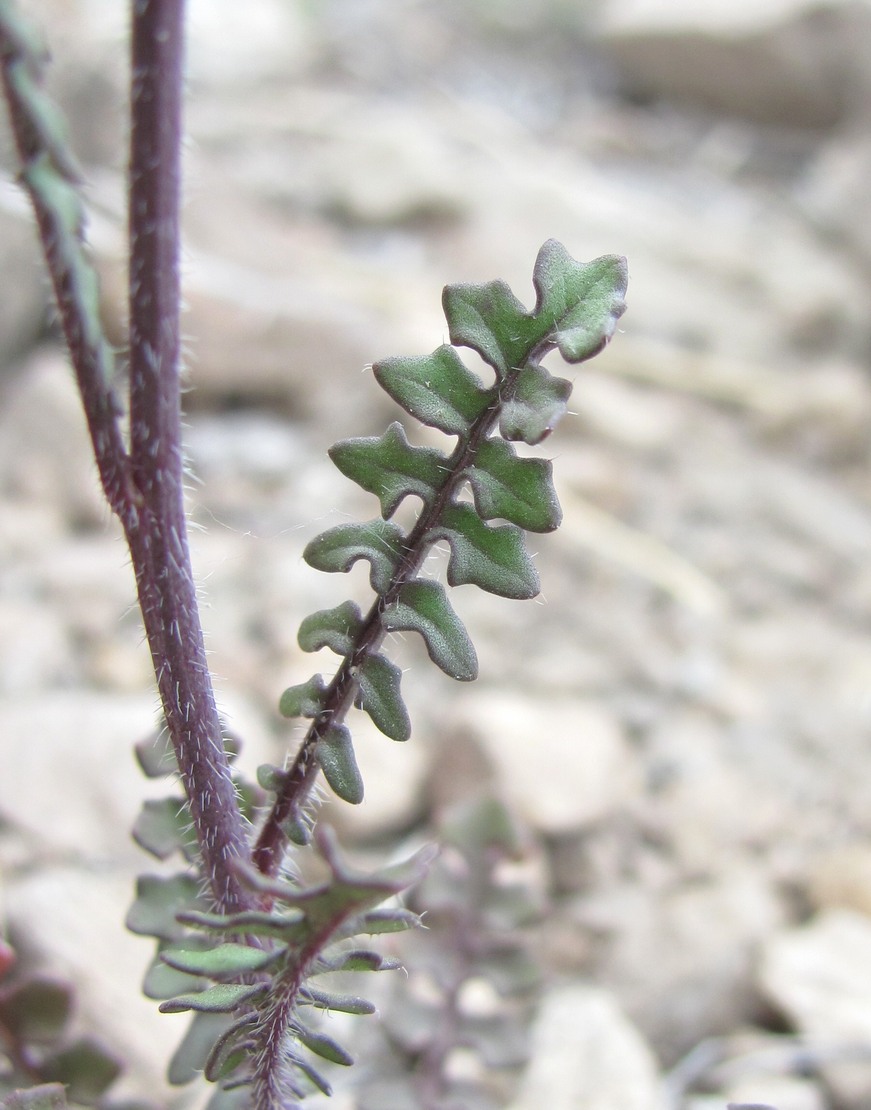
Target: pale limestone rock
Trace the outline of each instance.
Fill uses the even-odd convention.
[[[822,853],[811,862],[807,892],[814,907],[819,910],[827,910],[839,908],[855,910],[871,920],[871,848],[866,842],[852,842]]]
[[[849,251],[861,257],[866,265],[871,252],[871,208],[867,186],[871,165],[871,142],[869,138],[868,117],[871,98],[866,93],[853,125],[832,136],[826,144],[820,147],[799,186],[798,199],[809,218]]]
[[[146,793],[168,794],[172,789],[162,780],[149,784],[142,774],[132,752],[133,744],[150,734],[156,722],[156,698],[150,693],[120,696],[84,691],[57,690],[6,700],[1,714],[6,753],[0,805],[3,821],[28,842],[32,864],[56,853],[92,860],[146,860],[130,839],[130,830]]]
[[[77,528],[103,526],[109,515],[101,494],[83,414],[72,371],[66,358],[60,351],[44,347],[28,359],[13,379],[6,383],[0,406],[0,490],[25,502],[48,502],[66,524]]]
[[[532,1030],[532,1058],[510,1110],[580,1110],[665,1110],[665,1103],[659,1088],[656,1066],[652,1052],[608,992],[580,985],[556,988],[545,996]]]
[[[856,912],[844,909],[834,909],[825,912],[804,926],[776,934],[764,947],[759,979],[770,1000],[806,1035],[834,1040],[871,1040],[871,920]]]
[[[598,978],[611,988],[662,1059],[674,1063],[703,1038],[722,1035],[754,1019],[758,1006],[754,970],[759,945],[784,922],[784,911],[763,868],[723,863],[726,873],[703,882],[676,884],[673,888],[646,892],[625,882],[622,891],[601,891],[597,897],[579,901],[575,912],[580,925],[609,930],[612,938],[598,965]]]
[[[729,1099],[727,1110],[802,1110],[828,1110],[828,1101],[817,1083],[809,1079],[787,1076],[761,1074],[749,1076],[729,1085],[723,1096]]]
[[[567,833],[593,824],[634,797],[640,786],[627,742],[613,716],[597,703],[563,696],[524,698],[509,690],[499,693],[487,692],[471,700],[469,707],[475,716],[465,723],[491,761],[499,789],[507,802],[531,827],[549,834]]]
[[[3,181],[0,185],[0,274],[15,275],[15,280],[4,280],[3,295],[0,299],[0,376],[5,376],[8,364],[36,341],[49,318],[48,293],[43,270],[37,251],[35,229],[22,193]]]
[[[255,84],[270,78],[284,78],[311,60],[313,43],[301,5],[280,0],[248,0],[243,6],[232,0],[194,0],[189,5],[189,34],[188,67],[192,80],[221,86]]]
[[[864,915],[848,909],[831,909],[820,914],[807,925],[773,935],[765,945],[759,972],[760,984],[771,1002],[784,1014],[798,1031],[815,1043],[830,1048],[830,1059],[822,1065],[821,1071],[839,1106],[851,1110],[862,1110],[871,1100],[871,921]]]
[[[699,107],[760,122],[819,127],[834,124],[845,117],[863,84],[868,67],[861,44],[871,25],[871,12],[866,5],[830,0],[822,5],[803,0],[779,0],[775,3],[728,3],[695,4],[685,0],[636,0],[627,4],[620,0],[605,7],[599,28],[600,42],[622,71],[627,87],[644,94],[675,98]]]

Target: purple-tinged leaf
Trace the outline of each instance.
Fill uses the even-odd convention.
[[[396,564],[402,553],[403,531],[391,522],[379,518],[365,523],[348,523],[329,529],[310,541],[304,550],[303,557],[307,563],[315,569],[326,572],[347,572],[356,561],[363,559],[370,561],[370,581],[374,592],[381,594],[386,591]]]
[[[484,389],[481,382],[464,364],[454,349],[447,345],[443,345],[427,357],[391,358],[374,365],[373,370],[377,381],[404,409],[423,423],[451,435],[465,435],[492,401],[495,391]]]
[[[163,1013],[179,1013],[191,1010],[206,1013],[232,1013],[241,1005],[267,989],[267,984],[242,985],[238,984],[217,984],[201,992],[186,994],[162,1003],[158,1009]]]
[[[216,1082],[228,1076],[242,1064],[256,1046],[256,1042],[250,1037],[256,1028],[257,1014],[246,1014],[234,1022],[217,1038],[205,1063],[204,1072],[206,1079],[211,1082]]]
[[[217,1039],[235,1022],[233,1018],[225,1014],[199,1012],[195,1013],[182,1041],[176,1050],[169,1065],[168,1076],[169,1082],[174,1085],[183,1085],[189,1083],[202,1073],[211,1051]]]
[[[414,494],[427,503],[443,483],[446,475],[447,457],[437,449],[410,446],[401,423],[393,422],[382,436],[351,439],[336,443],[329,451],[329,455],[340,471],[367,491],[376,495],[380,501],[382,514],[385,519],[393,514],[404,497]]]
[[[364,790],[363,783],[355,757],[350,732],[345,725],[338,725],[330,728],[319,740],[316,749],[316,757],[327,781],[333,791],[340,797],[351,804],[358,804],[363,801]]]
[[[301,649],[307,652],[315,652],[324,647],[328,647],[339,655],[345,655],[351,649],[354,639],[361,629],[363,617],[358,606],[351,602],[346,602],[332,609],[319,611],[305,618],[301,623],[298,633],[298,642]]]
[[[558,347],[561,355],[569,363],[581,362],[598,354],[613,335],[617,322],[626,309],[625,296],[628,280],[627,260],[618,256],[603,256],[585,264],[576,262],[559,242],[550,239],[540,250],[535,266],[533,281],[538,295],[535,316],[550,322],[552,345]]]
[[[353,1057],[332,1038],[322,1032],[309,1029],[297,1023],[294,1030],[295,1034],[301,1043],[313,1053],[330,1062],[338,1065],[349,1066],[353,1064]]]
[[[61,982],[41,976],[27,977],[14,986],[0,993],[0,1025],[16,1039],[24,1043],[45,1044],[55,1041],[62,1035],[70,1016],[72,1002],[71,989]]]
[[[397,600],[386,609],[382,618],[384,628],[389,631],[416,631],[422,635],[430,658],[449,676],[462,681],[470,681],[477,677],[477,656],[467,631],[448,601],[444,588],[440,583],[424,580],[415,580],[404,585]]]
[[[514,381],[514,386],[502,409],[499,420],[501,434],[508,440],[519,440],[535,446],[549,435],[565,412],[572,387],[567,380],[553,376],[542,365],[530,364],[521,369]]]
[[[486,525],[470,505],[453,503],[444,510],[440,524],[429,533],[430,540],[446,539],[451,547],[447,576],[450,586],[473,584],[491,593],[514,599],[530,599],[539,592],[540,586],[537,573],[525,548],[522,531],[513,524],[496,527]]]
[[[531,532],[549,532],[557,528],[561,520],[560,506],[553,486],[551,462],[543,459],[518,457],[512,445],[499,438],[490,438],[481,443],[475,456],[475,463],[467,472],[478,512],[485,519],[502,518]]]
[[[209,949],[183,949],[176,946],[161,953],[162,960],[170,967],[185,973],[215,979],[235,978],[265,968],[279,957],[281,950],[267,950],[233,942],[229,942]]]
[[[505,282],[493,281],[483,284],[450,284],[444,289],[442,301],[452,343],[474,349],[495,370],[500,381],[506,379],[511,371],[525,361],[541,336],[541,326],[530,315]]]
[[[184,933],[184,927],[177,921],[177,913],[203,908],[204,904],[201,894],[201,884],[195,876],[188,874],[179,874],[167,878],[153,875],[142,875],[137,881],[137,896],[127,915],[127,928],[136,934],[149,935],[168,940],[180,940]]]
[[[411,726],[409,716],[400,693],[401,669],[381,654],[368,655],[359,669],[359,688],[356,705],[367,712],[380,731],[393,740],[403,742],[411,736]]]
[[[284,717],[291,718],[301,717],[314,718],[321,712],[324,694],[326,690],[326,684],[321,674],[316,674],[306,682],[289,687],[282,694],[279,703],[279,711]]]

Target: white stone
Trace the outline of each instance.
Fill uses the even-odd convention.
[[[563,696],[526,698],[508,690],[483,694],[469,701],[468,711],[475,715],[467,724],[493,764],[502,796],[531,827],[550,834],[568,833],[589,826],[631,799],[639,788],[636,771],[627,742],[613,716],[597,703]]]
[[[28,359],[15,381],[9,383],[0,408],[0,488],[24,502],[44,501],[50,504],[64,521],[79,528],[103,525],[110,515],[103,499],[87,433],[85,420],[72,371],[64,353],[44,347]]]
[[[771,1001],[804,1035],[847,1042],[871,1042],[871,919],[852,910],[834,909],[821,914],[805,926],[775,934],[764,947],[759,981]]]
[[[867,69],[863,47],[871,22],[871,8],[835,0],[821,4],[805,0],[777,0],[771,3],[737,2],[694,3],[690,0],[614,0],[604,10],[600,27],[601,42],[619,66],[629,87],[644,93],[690,101],[693,105],[755,120],[802,126],[826,126],[844,117]]]
[[[656,1065],[651,1050],[608,992],[584,986],[575,985],[555,989],[544,997],[532,1031],[532,1058],[522,1081],[519,1094],[509,1110],[609,1110],[664,1110],[665,1103],[659,1087]]]
[[[823,1058],[820,1070],[836,1104],[846,1110],[864,1110],[871,1099],[871,1064],[868,1059],[868,1046],[871,1041],[871,918],[850,909],[831,909],[819,915],[807,925],[774,935],[765,945],[760,971],[760,982],[770,1001],[785,1015],[796,1030],[821,1049]]]
[[[727,1110],[826,1110],[829,1104],[818,1085],[810,1080],[791,1076],[762,1074],[748,1076],[730,1085],[725,1097],[729,1099]]]
[[[156,697],[151,695],[121,696],[79,691],[60,690],[6,700],[2,710],[4,762],[0,807],[1,819],[29,842],[29,866],[59,853],[93,861],[147,860],[131,842],[130,831],[142,801],[153,788],[138,769],[132,746],[152,731],[156,718]],[[161,792],[170,792],[160,779]]]

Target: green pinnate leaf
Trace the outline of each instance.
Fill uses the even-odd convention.
[[[368,656],[360,667],[358,676],[359,686],[357,705],[367,712],[380,731],[395,741],[406,741],[411,735],[411,726],[409,716],[400,692],[401,670],[381,653]]]
[[[481,443],[476,455],[474,464],[467,473],[479,514],[485,519],[502,518],[531,532],[548,532],[557,528],[561,519],[561,511],[552,480],[552,467],[549,461],[535,458],[519,458],[510,443],[498,438],[490,438]]]
[[[314,1007],[325,1010],[360,1015],[369,1015],[376,1012],[376,1007],[368,1000],[353,995],[342,995],[316,989],[307,985],[300,993],[301,1001]]]
[[[294,1053],[291,1057],[294,1066],[300,1070],[310,1081],[319,1090],[327,1097],[332,1096],[332,1088],[328,1081],[307,1061],[302,1059]]]
[[[424,580],[415,580],[403,586],[396,601],[387,607],[383,615],[383,625],[387,631],[417,631],[423,638],[430,658],[449,676],[462,681],[472,681],[477,675],[477,656],[467,631],[448,601],[444,588],[440,583]]]
[[[320,957],[320,971],[325,972],[352,972],[395,970],[401,966],[399,961],[385,956],[375,951],[358,949],[350,951],[343,949],[333,954],[325,954]]]
[[[148,799],[143,805],[132,830],[133,839],[141,847],[159,859],[166,859],[176,851],[180,851],[189,862],[197,858],[198,850],[196,835],[193,829],[189,809],[181,798]]]
[[[542,337],[542,325],[533,319],[505,282],[499,280],[481,284],[452,284],[445,288],[442,300],[452,344],[466,346],[478,352],[484,360],[494,368],[500,380],[505,379],[513,369],[522,364]]]
[[[311,823],[307,818],[305,814],[301,814],[298,809],[292,809],[288,816],[282,824],[282,828],[291,842],[299,847],[306,847],[311,841]]]
[[[378,909],[365,914],[356,924],[356,932],[374,935],[406,931],[412,928],[418,928],[422,923],[420,916],[412,911],[399,907],[392,907],[387,909]]]
[[[217,984],[201,992],[186,994],[162,1003],[158,1009],[163,1013],[179,1013],[191,1010],[204,1013],[232,1013],[241,1005],[267,989],[266,984],[243,985],[239,984]]]
[[[475,349],[496,371],[501,380],[530,361],[535,362],[549,349],[557,346],[568,363],[580,362],[597,354],[612,336],[618,320],[624,311],[627,274],[625,259],[608,255],[588,263],[577,263],[559,242],[550,239],[542,248],[536,261],[533,278],[536,294],[536,306],[530,314],[503,281],[495,281],[478,285],[450,285],[444,290],[443,303],[452,343]]]
[[[226,915],[201,912],[186,912],[179,915],[180,922],[210,933],[233,934],[247,934],[267,936],[286,941],[294,939],[304,924],[305,916],[301,910],[293,909],[285,909],[280,912],[250,910]]]
[[[443,345],[430,355],[421,357],[391,358],[374,365],[373,370],[378,382],[404,409],[423,423],[452,435],[465,435],[473,424],[489,406],[495,391],[484,389],[481,382],[464,364],[452,347]]]
[[[182,1041],[176,1050],[170,1062],[168,1073],[169,1082],[174,1085],[183,1085],[192,1081],[203,1071],[215,1043],[235,1022],[234,1018],[221,1013],[195,1012]]]
[[[121,1063],[101,1045],[90,1037],[83,1037],[43,1061],[40,1068],[42,1076],[47,1080],[63,1083],[67,1089],[69,1099],[75,1104],[94,1105],[121,1072]]]
[[[45,977],[30,977],[0,993],[0,1023],[15,1039],[24,1043],[46,1044],[56,1040],[62,1035],[69,1019],[72,1002],[70,987],[62,983]]]
[[[357,765],[349,730],[343,725],[330,727],[317,743],[316,756],[326,779],[332,790],[344,800],[352,804],[359,804],[363,799],[364,791],[362,777]]]
[[[375,494],[379,499],[384,519],[391,517],[405,496],[416,495],[425,502],[429,501],[445,480],[447,459],[443,453],[433,448],[415,447],[409,444],[401,424],[393,422],[381,437],[358,438],[339,442],[330,449],[329,454],[338,469],[368,492]]]
[[[536,317],[549,322],[551,343],[569,364],[583,361],[598,354],[613,335],[618,321],[624,312],[628,273],[626,259],[616,256],[604,256],[587,263],[578,263],[569,255],[564,246],[555,240],[548,240],[540,250],[535,266],[533,280],[537,292]]]
[[[431,532],[432,539],[446,538],[452,550],[448,567],[448,580],[451,585],[474,584],[489,592],[514,599],[528,599],[534,597],[540,590],[538,575],[525,548],[521,530],[511,524],[493,528],[484,523],[470,505],[456,504],[446,508],[440,525]]]
[[[321,675],[317,674],[306,682],[289,687],[282,694],[279,703],[279,710],[282,715],[288,718],[304,717],[309,718],[316,718],[321,711],[326,687],[326,683]],[[350,626],[354,624],[353,616],[350,612],[346,615],[352,618]],[[356,614],[359,618],[359,609]]]
[[[265,791],[277,793],[282,789],[287,780],[287,772],[283,769],[271,764],[262,764],[257,767],[256,775],[258,785]],[[296,714],[290,714],[290,716],[296,716]]]
[[[349,1066],[353,1064],[353,1057],[332,1038],[322,1032],[309,1029],[297,1023],[294,1031],[301,1043],[313,1053],[335,1064]]]
[[[174,969],[162,960],[161,955],[172,946],[162,943],[147,970],[143,980],[142,990],[145,997],[157,1000],[165,1000],[183,994],[203,989],[207,985],[201,977],[185,974]],[[188,948],[194,946],[197,938],[187,937],[183,943]],[[203,947],[207,946],[205,938],[203,938]]]
[[[280,954],[280,950],[266,950],[243,944],[229,942],[209,949],[181,949],[177,947],[163,952],[160,957],[173,969],[189,974],[216,979],[232,978],[263,969],[276,960]]]
[[[246,1061],[251,1051],[256,1048],[256,1042],[251,1036],[256,1024],[256,1014],[245,1014],[222,1032],[215,1042],[205,1063],[204,1072],[206,1079],[212,1082],[216,1082],[228,1076]]]
[[[137,743],[134,747],[135,756],[143,773],[149,778],[156,778],[165,777],[177,773],[177,762],[168,729],[161,728]]]
[[[301,649],[307,652],[315,652],[324,647],[328,647],[339,655],[345,655],[351,650],[355,638],[362,627],[363,619],[359,607],[351,602],[346,602],[332,609],[319,611],[305,618],[301,623],[298,634],[298,642]]]
[[[154,936],[166,940],[180,940],[184,933],[184,928],[177,919],[179,912],[202,909],[205,904],[201,895],[201,885],[196,876],[189,874],[179,874],[167,878],[153,875],[141,875],[137,881],[137,896],[127,916],[127,928],[137,934]]]
[[[519,440],[535,446],[549,435],[565,412],[572,387],[567,380],[553,376],[542,365],[530,364],[520,370],[514,381],[512,390],[501,411],[499,421],[500,432],[507,440]]]
[[[296,939],[302,944],[315,937],[322,938],[334,935],[348,923],[352,916],[364,913],[404,890],[422,877],[434,855],[434,848],[423,848],[408,859],[381,869],[374,873],[361,872],[352,868],[341,858],[334,832],[321,824],[315,831],[316,846],[331,870],[332,880],[315,888],[306,888],[282,879],[271,879],[252,868],[242,869],[247,884],[256,892],[288,906],[301,909],[304,915]]]
[[[315,569],[327,572],[347,572],[356,561],[363,559],[370,561],[370,581],[374,591],[382,595],[387,589],[395,566],[402,552],[403,531],[394,524],[379,518],[365,523],[348,523],[329,529],[312,540],[304,549],[303,558]]]

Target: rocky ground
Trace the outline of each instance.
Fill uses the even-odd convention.
[[[615,251],[630,258],[629,310],[609,351],[574,375],[573,413],[548,442],[565,519],[561,530],[536,542],[543,598],[518,604],[460,589],[456,602],[480,651],[481,680],[452,685],[412,645],[399,645],[415,736],[401,747],[360,725],[358,741],[368,797],[361,809],[329,808],[347,846],[394,852],[481,783],[510,805],[529,836],[531,867],[549,909],[536,937],[548,972],[513,1110],[723,1110],[727,1101],[768,1103],[782,1110],[859,1110],[871,1105],[871,472],[869,137],[871,6],[859,0],[688,3],[665,0],[498,2],[203,0],[191,4],[186,285],[190,393],[187,398],[194,556],[220,697],[250,765],[279,760],[296,735],[275,711],[280,690],[312,672],[294,637],[300,618],[367,586],[311,572],[299,557],[306,540],[327,525],[374,507],[332,468],[324,451],[337,437],[380,432],[396,411],[363,367],[383,355],[427,353],[446,335],[438,298],[444,282],[502,277],[527,301],[535,251],[551,235],[582,260]],[[0,191],[0,744],[0,855],[3,928],[37,961],[81,983],[81,1016],[131,1061],[126,1089],[176,1106],[160,1075],[182,1025],[137,996],[148,947],[121,927],[142,857],[127,835],[146,790],[129,749],[154,723],[155,700],[122,543],[99,498],[69,371],[45,315],[46,290],[23,204],[10,183]],[[50,24],[58,88],[89,177],[108,328],[122,336],[123,6],[108,0],[40,0],[29,5]],[[333,1105],[356,1106],[350,1088]]]

